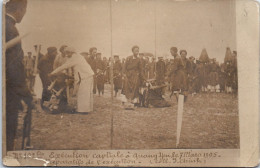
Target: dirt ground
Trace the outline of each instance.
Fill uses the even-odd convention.
[[[174,97],[169,98],[169,93],[166,94],[166,99],[171,102],[172,106],[165,108],[137,108],[134,110],[125,110],[118,99],[111,100],[108,84],[104,96],[99,97],[94,95],[94,111],[88,115],[80,114],[71,114],[67,113],[55,114],[48,113],[37,109],[33,111],[31,134],[31,143],[34,150],[52,150],[56,149],[65,150],[74,150],[79,149],[83,150],[94,149],[157,149],[176,148],[177,107],[177,103]],[[210,148],[239,148],[239,128],[238,105],[238,98],[230,94],[220,93],[202,93],[194,96],[189,95],[188,100],[184,105],[183,120],[179,148],[201,148],[205,149]],[[22,125],[24,112],[20,116],[16,142],[15,146],[16,150],[21,149]]]

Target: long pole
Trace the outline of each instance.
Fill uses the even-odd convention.
[[[113,87],[114,89],[113,84],[114,86],[113,81],[113,66],[114,62],[113,53],[113,42],[112,37],[113,39],[112,20],[112,0],[110,0],[110,23],[111,39],[111,60],[110,65],[111,63],[110,68],[110,75],[111,91],[111,100],[113,104]],[[114,116],[112,108],[111,110],[111,135],[110,146],[112,150],[113,148],[113,135],[114,133],[113,124]]]
[[[6,145],[7,147],[6,130],[6,98],[6,89],[2,89],[2,98],[5,98],[1,100],[4,107],[3,109],[2,118],[2,132],[3,140],[2,151],[3,159],[7,154],[7,150]],[[5,81],[6,79],[6,67],[5,63],[6,59],[6,31],[5,33],[6,27],[6,23],[5,19],[6,15],[5,14],[6,10],[5,9],[5,5],[3,4],[2,20],[3,26],[2,25],[3,30],[2,37],[2,44],[3,42],[2,48],[3,46],[2,53],[3,57],[2,62],[2,79]],[[5,88],[6,88],[6,83],[7,82],[2,82],[2,87]]]
[[[156,2],[158,1],[154,0],[154,20],[155,32],[155,36],[154,34],[155,38],[154,36],[155,40],[155,46],[154,47],[155,51],[154,52],[156,58],[157,54],[156,51],[157,43],[156,35],[157,33],[157,22],[156,24],[157,20],[156,15],[157,15],[156,6],[157,5]]]
[[[156,64],[157,58],[157,51],[156,53],[157,41],[156,37],[157,31],[157,21],[156,14],[157,16],[156,5],[157,5],[156,2],[158,1],[154,0],[154,24],[155,34],[154,35],[155,41],[154,46],[155,44],[154,48],[155,60],[155,71],[156,72],[157,72],[157,64],[156,66],[157,62]],[[156,73],[155,73],[155,77],[156,75]]]

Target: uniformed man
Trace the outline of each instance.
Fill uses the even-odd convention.
[[[7,49],[5,53],[6,63],[6,135],[7,151],[14,150],[14,139],[15,139],[18,122],[18,110],[22,110],[22,106],[21,101],[22,99],[28,106],[28,108],[31,108],[32,96],[26,84],[26,80],[25,71],[23,63],[24,54],[21,46],[21,42],[17,42],[13,47]],[[18,31],[16,27],[16,23],[20,23],[22,20],[26,12],[27,0],[9,0],[6,5],[6,27],[5,31],[6,33],[6,37],[5,41],[7,42],[19,36]]]

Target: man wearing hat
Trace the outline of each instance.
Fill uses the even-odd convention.
[[[49,90],[48,92],[48,87],[51,83],[51,80],[49,76],[48,76],[53,70],[54,61],[58,53],[57,52],[57,48],[55,47],[50,47],[48,48],[47,49],[47,53],[43,58],[42,56],[41,60],[40,60],[38,65],[39,75],[41,79],[43,88],[42,95],[41,106],[43,107],[44,100],[45,101],[49,101],[51,97],[51,94]]]
[[[113,71],[113,75],[114,81],[113,79],[114,84],[115,98],[117,95],[118,91],[122,89],[122,63],[121,63],[118,55],[115,55],[114,58],[115,64],[114,62]]]
[[[94,73],[91,67],[85,60],[81,55],[77,54],[74,48],[70,47],[66,47],[65,50],[66,54],[68,57],[67,61],[61,66],[56,69],[52,72],[51,71],[51,75],[54,75],[59,73],[65,70],[65,69],[74,68],[74,80],[75,78],[73,95],[77,97],[77,112],[84,113],[92,112],[93,110],[93,77]]]

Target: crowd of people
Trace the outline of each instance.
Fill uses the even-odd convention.
[[[227,48],[224,63],[219,65],[214,58],[210,59],[204,48],[198,60],[191,56],[187,57],[188,52],[185,50],[179,50],[175,47],[170,48],[171,59],[164,59],[164,57],[158,57],[145,53],[139,53],[139,46],[132,47],[132,55],[127,57],[117,55],[108,58],[101,55],[95,47],[92,48],[87,52],[78,53],[73,47],[64,45],[60,47],[59,52],[56,47],[48,47],[46,55],[42,54],[40,45],[35,45],[35,54],[29,51],[26,57],[22,48],[21,37],[15,25],[21,22],[26,12],[27,4],[27,0],[11,0],[6,3],[5,28],[6,45],[5,50],[5,75],[6,79],[5,83],[6,99],[6,133],[7,151],[14,150],[14,143],[18,122],[18,112],[24,109],[22,101],[27,105],[27,113],[24,120],[23,140],[27,137],[26,146],[30,146],[30,134],[31,112],[34,107],[33,99],[33,95],[38,95],[38,90],[40,85],[41,92],[40,97],[41,107],[45,108],[46,102],[53,102],[47,106],[52,109],[55,109],[55,103],[59,104],[59,107],[65,107],[73,101],[72,97],[76,98],[76,107],[73,107],[79,112],[89,112],[93,111],[93,94],[103,95],[105,83],[112,84],[116,96],[120,97],[122,102],[131,104],[137,107],[142,106],[149,107],[149,105],[156,107],[165,107],[171,105],[163,99],[167,90],[171,92],[171,96],[175,94],[177,101],[179,94],[185,95],[185,101],[189,93],[194,94],[202,92],[216,92],[237,93],[238,86],[237,55],[236,51],[231,52],[230,48]],[[37,74],[41,81],[37,80]]]
[[[86,63],[90,66],[93,73],[93,79],[92,93],[100,96],[104,94],[105,84],[109,84],[113,83],[115,97],[124,95],[123,101],[139,106],[147,106],[147,102],[157,107],[167,106],[164,100],[165,94],[168,91],[178,99],[178,94],[183,94],[186,102],[188,94],[194,95],[198,93],[209,92],[223,92],[236,94],[238,88],[237,67],[237,55],[236,51],[231,52],[230,48],[227,48],[224,63],[220,64],[214,58],[210,59],[205,48],[198,59],[192,56],[187,57],[187,50],[182,50],[178,51],[177,47],[172,47],[170,51],[172,59],[164,59],[164,57],[156,57],[149,53],[140,53],[138,45],[132,48],[133,55],[121,59],[119,55],[115,55],[111,58],[103,57],[96,47],[89,48],[89,52],[83,52],[77,55],[83,58]],[[72,62],[68,59],[68,55],[65,49],[72,48],[62,44],[59,50],[55,47],[49,47],[45,55],[38,53],[38,60],[37,71],[39,72],[43,87],[41,103],[43,108],[44,101],[49,101],[52,95],[49,87],[53,81],[50,75],[53,71],[67,62]],[[28,52],[28,56],[24,56],[24,64],[26,72],[28,86],[33,94],[33,87],[35,82],[34,75],[35,69],[36,55],[32,56],[32,52]],[[74,78],[77,76],[74,71],[73,65],[62,72]],[[64,89],[63,99],[66,103],[67,99]],[[37,45],[35,45],[35,54],[37,54]],[[75,54],[76,52],[73,48]]]

